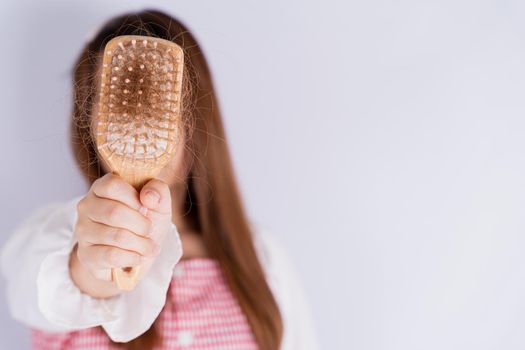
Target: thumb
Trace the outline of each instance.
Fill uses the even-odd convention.
[[[171,194],[168,185],[164,182],[160,180],[156,179],[152,179],[144,185],[140,192],[140,200],[143,206],[149,209],[157,212],[163,214],[171,214]]]

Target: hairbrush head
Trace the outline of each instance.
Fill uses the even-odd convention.
[[[111,171],[116,173],[139,190],[145,182],[154,177],[170,160],[177,149],[181,133],[181,97],[183,66],[183,52],[180,46],[170,41],[152,37],[140,36],[119,36],[109,41],[104,50],[92,120],[96,145],[102,161],[106,163]],[[131,290],[137,284],[140,265],[132,268],[112,268],[112,277],[120,289]]]
[[[107,43],[104,51],[93,117],[96,145],[100,155],[110,169],[138,188],[150,178],[154,177],[168,162],[176,151],[180,136],[181,126],[181,96],[183,65],[183,52],[180,46],[168,40],[144,36],[120,36],[114,38]]]

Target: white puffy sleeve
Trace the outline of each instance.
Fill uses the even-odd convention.
[[[254,242],[260,259],[266,274],[267,280],[277,302],[283,319],[284,332],[280,350],[317,350],[319,347],[317,335],[310,306],[303,286],[295,267],[283,246],[277,238],[266,230],[252,223],[254,235]]]
[[[113,341],[126,342],[145,332],[152,324],[164,306],[167,292],[172,276],[174,266],[182,256],[182,245],[175,224],[163,243],[162,249],[154,264],[133,290],[111,298],[94,298],[81,292],[70,277],[69,270],[69,256],[74,244],[73,232],[77,217],[76,206],[81,197],[77,197],[65,203],[52,204],[38,210],[17,229],[2,248],[0,258],[1,271],[7,283],[7,296],[10,312],[14,318],[30,327],[45,331],[58,332],[102,326]]]

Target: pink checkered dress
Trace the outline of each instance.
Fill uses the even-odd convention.
[[[202,349],[247,350],[258,349],[255,339],[248,322],[227,284],[218,261],[208,258],[200,258],[183,259],[177,263],[169,290],[165,308],[160,314],[157,322],[163,343],[162,349],[176,349],[193,350]],[[115,350],[105,332],[99,327],[88,329],[63,333],[47,333],[36,329],[32,330],[32,342],[34,350]]]

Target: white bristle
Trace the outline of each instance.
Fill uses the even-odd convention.
[[[125,81],[125,83],[129,83],[130,81],[130,79],[126,78]]]

